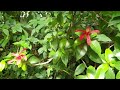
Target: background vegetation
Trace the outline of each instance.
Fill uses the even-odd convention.
[[[0,78],[3,79],[60,79],[120,79],[120,11],[0,11],[0,69]],[[92,33],[94,29],[98,31],[93,33]]]

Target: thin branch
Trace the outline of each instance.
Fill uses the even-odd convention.
[[[103,16],[101,16],[97,13],[94,11],[92,12],[99,16],[100,19],[107,23],[110,23],[108,22],[103,18],[101,17]]]
[[[87,67],[86,63],[82,60],[82,61],[84,64],[86,68],[87,68]]]
[[[53,58],[49,58],[51,59],[48,59],[48,61],[42,63],[34,64],[34,66],[42,65],[47,64],[53,60]]]

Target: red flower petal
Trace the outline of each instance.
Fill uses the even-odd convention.
[[[14,60],[13,58],[12,60],[11,60],[7,62],[8,64],[12,64]]]
[[[79,38],[81,39],[79,40],[82,40],[86,34],[84,33],[82,33]]]
[[[91,43],[90,35],[88,35],[86,36],[87,40],[87,44],[90,45]]]
[[[92,30],[91,33],[99,33],[101,31],[97,30]]]

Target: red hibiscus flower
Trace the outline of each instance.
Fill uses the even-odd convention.
[[[85,29],[87,30],[75,30],[75,32],[81,32],[83,33],[79,36],[80,40],[83,40],[84,37],[87,41],[87,44],[90,45],[91,43],[90,35],[93,33],[99,33],[99,30],[91,30],[91,28],[89,26]]]
[[[13,55],[14,57],[12,60],[8,61],[8,64],[12,64],[15,60],[17,65],[20,64],[22,59],[24,59],[26,62],[27,58],[25,54],[22,53],[27,49],[25,48],[21,51],[16,53],[12,53],[12,57]]]

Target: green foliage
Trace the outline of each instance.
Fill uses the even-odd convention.
[[[120,38],[120,11],[8,11],[1,11],[0,14],[0,77],[1,79],[5,78],[10,79],[38,79],[36,78],[43,79],[119,79],[120,77]],[[86,30],[87,26],[90,26],[92,30],[98,30],[101,32],[97,34],[95,33],[88,33],[89,29],[84,35],[80,32],[75,32],[75,30]],[[89,42],[91,41],[90,45],[87,45],[86,41]],[[85,36],[83,40],[81,40],[82,36],[84,36]],[[90,38],[87,36],[89,34]],[[26,50],[24,53],[24,48]]]

